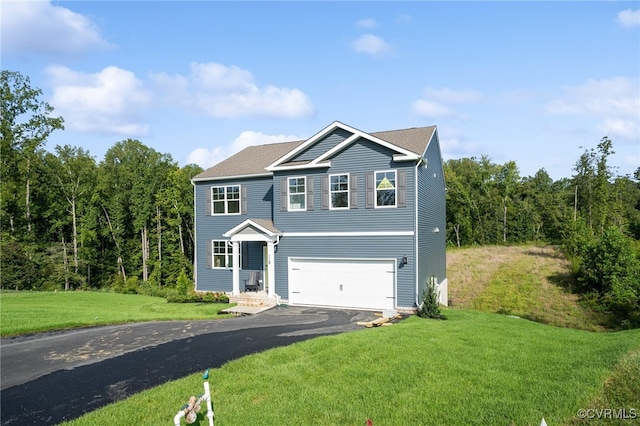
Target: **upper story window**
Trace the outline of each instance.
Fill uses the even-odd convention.
[[[288,178],[288,210],[291,211],[306,210],[306,177],[294,177],[292,178]]]
[[[349,209],[349,174],[340,174],[338,175],[330,175],[330,209]]]
[[[231,186],[211,187],[212,195],[211,197],[212,201],[212,215],[240,214],[240,185],[235,185]]]
[[[390,170],[388,171],[381,171],[375,172],[376,207],[396,207],[396,170]]]

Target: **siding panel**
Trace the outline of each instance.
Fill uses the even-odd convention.
[[[336,129],[331,133],[318,141],[306,150],[298,154],[289,161],[311,161],[338,145],[353,134],[343,129]]]
[[[274,223],[277,228],[285,232],[297,232],[348,231],[415,231],[415,215],[414,200],[415,188],[411,185],[406,185],[406,208],[355,208],[342,210],[316,209],[312,211],[299,211],[291,212],[281,210],[281,206],[286,200],[280,200],[279,205],[275,206]],[[308,180],[313,178],[314,206],[323,206],[321,184],[323,177],[332,174],[350,173],[355,181],[358,191],[349,195],[356,206],[363,206],[367,205],[366,176],[376,171],[393,169],[406,171],[406,182],[413,182],[415,178],[415,162],[396,162],[392,160],[393,151],[374,143],[362,139],[357,141],[331,159],[331,167],[324,169],[310,169],[305,172],[298,170],[277,172],[274,181],[276,192],[280,191],[282,179],[291,176],[306,176]]]
[[[427,161],[427,167],[418,166],[418,184],[420,197],[418,201],[418,244],[419,258],[418,285],[419,289],[418,294],[421,303],[424,286],[431,277],[435,277],[439,283],[446,279],[446,205],[444,176],[441,157],[436,133],[425,154]]]
[[[211,269],[211,255],[210,250],[211,240],[224,240],[223,234],[248,218],[261,218],[273,220],[273,181],[271,177],[264,178],[234,179],[226,181],[195,182],[195,211],[197,227],[196,232],[196,289],[202,291],[232,291],[232,275],[231,270]],[[207,203],[201,201],[206,199],[207,191],[210,195],[210,186],[241,185],[246,187],[247,199],[243,214],[237,215],[228,215],[212,216],[207,213]]]

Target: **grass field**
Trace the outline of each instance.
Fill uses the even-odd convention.
[[[217,425],[363,425],[369,417],[377,425],[539,425],[543,416],[549,425],[627,425],[640,420],[640,330],[604,332],[604,320],[581,306],[578,297],[570,292],[574,284],[568,272],[568,264],[554,248],[527,246],[519,247],[483,247],[449,251],[447,263],[451,308],[444,310],[447,321],[426,320],[413,316],[391,327],[371,329],[315,339],[241,358],[212,371],[210,377]],[[211,318],[227,305],[168,304],[160,298],[102,293],[8,293],[0,293],[2,335],[31,332],[50,327],[61,328],[143,320]],[[141,393],[79,418],[69,425],[139,424],[148,425],[169,424],[190,395],[202,394],[202,379],[199,373]],[[603,410],[616,410],[636,419],[616,420],[602,416]],[[587,419],[579,418],[580,409],[589,414]],[[207,424],[202,412],[199,425]]]
[[[160,320],[198,319],[223,318],[230,315],[218,315],[219,311],[232,305],[225,304],[168,304],[164,298],[145,296],[98,292],[1,292],[0,297],[0,333],[2,337],[46,331],[121,323]]]
[[[444,310],[449,320],[441,321],[411,317],[391,327],[368,329],[335,336],[323,337],[239,359],[211,372],[210,378],[217,425],[364,425],[368,417],[377,425],[539,425],[543,416],[549,425],[569,424],[581,409],[594,409],[601,405],[630,409],[639,406],[638,392],[610,402],[605,395],[618,395],[618,391],[607,393],[605,388],[612,379],[611,372],[619,368],[618,381],[630,374],[640,377],[640,364],[632,351],[640,352],[640,330],[611,333],[597,333],[550,326],[506,316],[466,310]],[[68,423],[74,426],[114,424],[168,424],[189,395],[202,393],[201,373],[146,391]],[[208,424],[202,416],[200,425]]]
[[[447,251],[447,273],[449,284],[449,297],[452,302],[452,308],[471,309],[513,315],[552,325],[596,331],[604,331],[608,319],[601,314],[590,311],[579,303],[579,298],[573,291],[575,282],[569,271],[569,263],[556,248],[532,246],[485,246],[452,250]]]

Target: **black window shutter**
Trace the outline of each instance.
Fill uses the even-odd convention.
[[[287,211],[288,209],[288,193],[287,188],[288,186],[286,177],[282,177],[280,183],[280,210],[283,211]]]
[[[353,174],[352,173],[349,177],[349,186],[350,208],[352,209],[356,209],[357,207],[357,197],[358,193],[357,182],[357,175]]]
[[[212,187],[208,186],[204,188],[205,194],[205,207],[206,215],[212,215],[211,204],[211,197]]]
[[[375,208],[375,182],[373,173],[366,173],[366,208]]]
[[[309,210],[307,211],[314,210],[314,181],[313,177],[307,177],[306,180],[306,198],[307,210]]]
[[[406,185],[406,176],[407,178],[406,170],[399,170],[398,173],[397,196],[397,207],[406,207],[407,204],[406,195],[407,190]]]
[[[325,210],[330,208],[329,207],[330,198],[329,189],[329,177],[325,175],[321,177],[321,208]]]
[[[206,241],[207,251],[206,249],[207,254],[206,265],[207,263],[207,268],[210,269],[212,268],[212,240],[208,240]]]

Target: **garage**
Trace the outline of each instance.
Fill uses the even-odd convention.
[[[320,258],[289,258],[288,266],[289,272],[289,300],[290,304],[342,307],[361,309],[374,309],[378,310],[391,309],[395,308],[396,259],[342,259]]]

